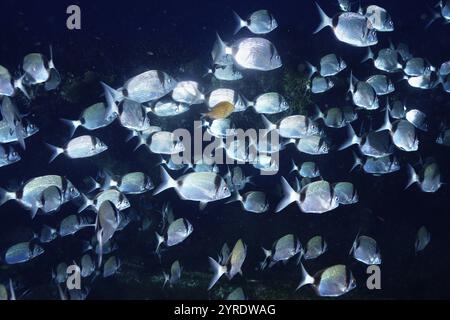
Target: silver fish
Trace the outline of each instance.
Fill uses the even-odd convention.
[[[90,275],[94,273],[95,269],[96,269],[94,261],[91,255],[90,254],[86,254],[82,256],[81,261],[81,273],[80,273],[83,278],[89,277]]]
[[[51,157],[49,161],[50,163],[57,157],[61,154],[65,154],[68,157],[72,159],[85,158],[94,156],[108,150],[108,146],[98,138],[93,136],[88,135],[84,135],[72,139],[63,147],[58,147],[51,145],[47,143],[47,146],[51,149],[52,153]]]
[[[141,131],[145,131],[151,127],[150,119],[147,115],[146,110],[143,105],[137,102],[126,99],[122,104],[122,111],[119,116],[119,120],[122,126],[128,129],[132,130]]]
[[[312,155],[319,155],[328,154],[331,148],[331,147],[324,137],[323,137],[319,135],[311,135],[299,139],[296,145],[297,148],[300,152]]]
[[[307,242],[305,254],[303,256],[305,260],[308,260],[315,259],[323,254],[327,251],[327,244],[323,237],[318,235],[313,237]]]
[[[336,75],[347,68],[347,64],[342,58],[338,58],[335,54],[329,54],[322,57],[320,61],[320,67],[318,68],[314,66],[308,62],[307,63],[310,69],[310,77],[317,72],[319,72],[320,76],[325,77],[335,76]]]
[[[171,99],[164,98],[158,101],[157,101],[153,107],[147,109],[147,111],[153,112],[156,116],[161,117],[169,117],[174,116],[185,113],[186,112],[190,110],[190,105],[189,105],[185,103],[175,101]]]
[[[334,193],[332,185],[326,181],[321,180],[321,181],[312,182],[306,185],[298,192],[295,192],[283,176],[281,182],[284,195],[277,206],[275,212],[280,212],[290,204],[295,201],[302,212],[309,213],[315,213],[319,214],[330,211],[338,207],[338,198]]]
[[[400,170],[400,164],[398,160],[395,155],[391,155],[383,157],[377,158],[371,157],[367,157],[364,161],[359,158],[354,154],[355,161],[352,170],[358,166],[363,166],[363,170],[367,173],[375,175],[379,175],[391,173],[395,172]]]
[[[205,95],[200,91],[198,82],[193,81],[182,81],[178,82],[172,92],[172,99],[178,102],[185,103],[189,105],[202,104],[205,100]]]
[[[407,76],[418,77],[418,76],[422,76],[426,73],[431,71],[435,71],[435,68],[425,61],[425,59],[416,57],[412,58],[407,61],[403,71]]]
[[[277,130],[279,135],[284,138],[292,139],[296,139],[314,135],[319,134],[319,127],[317,123],[309,118],[303,115],[294,115],[286,117],[280,120],[279,124],[275,124],[269,121],[266,117],[262,115],[262,119],[267,130]]]
[[[269,207],[269,205],[266,194],[260,191],[250,191],[241,196],[237,191],[234,195],[227,203],[235,202],[236,201],[240,202],[244,210],[248,212],[255,213],[263,213],[267,211]]]
[[[340,182],[333,185],[334,193],[334,194],[337,198],[337,202],[340,204],[345,205],[357,203],[359,199],[358,194],[353,184],[349,182]]]
[[[299,239],[295,235],[291,234],[287,234],[274,242],[271,250],[263,249],[265,255],[265,259],[261,264],[261,269],[263,269],[267,266],[271,267],[277,263],[281,261],[286,262],[293,257],[298,254],[303,255],[303,248]]]
[[[417,233],[415,242],[414,246],[416,254],[418,253],[416,252],[422,251],[427,247],[431,239],[431,234],[424,225],[421,227],[420,227]]]
[[[316,105],[315,110],[316,108],[316,114],[315,119],[322,119],[324,123],[327,127],[336,128],[342,128],[346,126],[348,122],[346,120],[343,112],[341,108],[336,108],[338,107],[327,109],[324,114]]]
[[[68,277],[67,271],[68,267],[67,263],[63,262],[60,262],[56,267],[54,271],[52,270],[53,276],[53,280],[58,284],[65,283]]]
[[[275,92],[270,92],[261,95],[257,97],[251,105],[257,113],[264,114],[276,114],[284,111],[289,109],[289,105],[283,96]]]
[[[121,265],[121,262],[119,258],[115,256],[111,256],[106,260],[104,265],[103,268],[103,278],[106,278],[112,276],[117,273]]]
[[[371,24],[372,28],[380,32],[390,32],[394,31],[394,23],[389,13],[383,8],[376,5],[369,5],[365,10],[365,15],[368,19]]]
[[[154,133],[151,137],[151,141],[149,145],[149,150],[154,153],[171,155],[172,154],[177,154],[184,151],[185,149],[183,142],[178,139],[172,132],[164,131]]]
[[[373,60],[374,65],[376,69],[390,73],[394,73],[402,70],[403,67],[398,60],[398,53],[395,49],[391,48],[386,48],[379,50],[376,59],[372,51],[369,47],[368,52],[366,58],[362,62],[369,60]]]
[[[42,192],[40,200],[41,204],[41,209],[46,213],[52,213],[58,211],[62,204],[64,204],[64,198],[61,190],[56,186],[50,186],[47,188]]]
[[[304,162],[300,165],[300,169],[292,159],[292,167],[290,172],[292,172],[297,171],[300,175],[301,177],[308,178],[315,178],[320,176],[320,172],[319,168],[315,162]]]
[[[44,225],[41,229],[39,235],[39,241],[42,243],[48,243],[56,239],[58,235],[58,234],[57,230],[53,228],[48,226],[49,225]]]
[[[267,10],[258,10],[249,15],[247,19],[243,20],[237,13],[233,11],[237,25],[234,34],[238,33],[241,29],[245,27],[255,34],[265,34],[269,33],[278,27],[278,23],[272,14]]]
[[[450,146],[450,129],[443,129],[440,133],[437,139],[436,138],[436,143],[446,146]]]
[[[399,120],[393,124],[393,129],[392,140],[396,147],[403,151],[410,152],[417,151],[419,146],[419,141],[416,129],[409,121],[405,120]]]
[[[442,185],[441,176],[440,170],[438,165],[434,160],[430,159],[424,164],[422,171],[418,175],[410,164],[407,165],[409,180],[406,188],[410,187],[412,184],[417,183],[422,191],[429,193],[433,193],[439,190]]]
[[[10,72],[4,67],[0,65],[0,96],[10,96],[8,97],[14,96],[15,92],[15,88]]]
[[[125,194],[139,194],[144,193],[153,189],[154,185],[149,176],[142,172],[131,172],[122,176],[116,181],[111,181],[114,182],[109,185],[116,188],[121,192]]]
[[[365,47],[374,45],[378,43],[376,30],[372,28],[370,21],[364,16],[358,13],[350,12],[343,12],[336,15],[332,18],[326,15],[320,6],[316,3],[321,19],[321,23],[314,33],[317,33],[327,26],[331,27],[337,39],[340,41],[356,47]]]
[[[84,228],[93,227],[94,225],[87,216],[81,215],[77,215],[73,214],[68,216],[61,221],[60,224],[58,232],[59,236],[62,237],[73,235]]]
[[[360,150],[364,155],[377,158],[388,156],[394,153],[394,147],[393,140],[389,131],[385,130],[372,131],[361,137],[358,137],[351,126],[352,125],[348,125],[347,128],[348,134],[348,138],[338,150],[342,150],[349,147],[354,144],[358,145]]]
[[[229,136],[233,136],[236,135],[236,131],[234,128],[234,126],[229,118],[224,118],[226,119],[216,119],[211,122],[209,122],[205,121],[204,124],[207,128],[207,132],[212,136],[220,138],[225,138]]]
[[[311,285],[318,296],[327,297],[338,297],[356,288],[356,281],[351,271],[344,265],[335,265],[322,270],[318,272],[313,276],[309,275],[301,263],[302,275],[302,280],[296,290],[306,285]]]
[[[249,38],[243,38],[237,41],[230,47],[225,46],[221,48],[221,55],[231,55],[235,63],[241,68],[262,71],[269,71],[282,67],[282,60],[274,45],[267,39],[255,37],[251,37]]]
[[[24,149],[24,140],[29,137],[39,132],[39,128],[37,128],[35,124],[28,121],[26,123],[22,122],[12,130],[11,130],[10,126],[8,122],[3,119],[0,123],[0,143],[19,142]]]
[[[120,217],[119,213],[114,204],[107,200],[103,201],[99,208],[98,212],[97,223],[97,230],[99,230],[100,234],[101,243],[102,245],[111,239],[118,228],[120,221]]]
[[[156,250],[157,254],[162,243],[168,247],[174,246],[182,242],[188,238],[192,233],[194,229],[192,225],[188,220],[183,218],[179,218],[170,224],[164,237],[156,233],[157,241],[157,246]]]
[[[164,273],[164,280],[163,289],[168,282],[171,288],[172,287],[180,280],[181,276],[182,268],[178,259],[172,263],[169,274]]]
[[[238,273],[242,275],[242,266],[246,258],[247,252],[247,245],[240,238],[234,246],[232,251],[227,260],[224,264],[220,264],[213,259],[214,258],[209,257],[210,264],[214,274],[212,278],[208,287],[209,291],[221,277],[222,277],[225,273],[230,281]]]
[[[372,76],[365,81],[372,86],[378,96],[389,94],[395,91],[395,87],[392,81],[385,75],[374,75]]]
[[[246,99],[233,89],[220,88],[212,91],[208,94],[206,103],[209,108],[213,108],[221,102],[231,102],[234,106],[234,112],[244,111],[248,108],[248,103]]]
[[[117,189],[112,188],[107,190],[102,191],[99,193],[92,199],[89,198],[83,194],[81,194],[83,199],[83,204],[79,207],[78,211],[79,213],[88,208],[92,208],[94,211],[98,212],[103,202],[108,201],[114,204],[115,207],[120,211],[125,210],[130,207],[130,203],[126,196]]]
[[[412,109],[407,112],[405,116],[406,120],[410,122],[412,124],[418,129],[424,131],[428,131],[428,125],[426,121],[426,114],[419,110],[415,109]]]
[[[13,245],[6,251],[4,261],[8,264],[17,264],[24,263],[37,257],[44,253],[44,249],[38,245],[30,242],[24,242]]]
[[[181,199],[186,200],[199,201],[202,207],[204,206],[209,202],[228,198],[231,194],[229,189],[226,183],[221,176],[213,172],[195,172],[187,174],[175,180],[161,167],[162,180],[161,184],[155,189],[154,194],[155,195],[167,189],[172,188],[177,192]]]
[[[328,91],[334,87],[334,83],[330,78],[320,77],[322,76],[317,76],[312,79],[310,84],[307,85],[307,89],[311,90],[312,93],[316,94],[323,93]]]
[[[27,209],[32,211],[32,218],[34,217],[40,207],[42,207],[42,193],[48,188],[54,186],[58,188],[63,196],[63,204],[78,197],[80,193],[73,185],[70,181],[63,177],[55,175],[47,175],[45,176],[36,177],[29,180],[17,191],[12,192],[0,189],[0,205],[10,200],[14,200],[18,201],[20,205]]]
[[[45,64],[45,59],[43,55],[38,53],[31,53],[24,57],[23,63],[22,67],[26,74],[30,79],[26,80],[32,84],[38,84],[46,82],[49,78],[50,74]]]
[[[79,120],[75,120],[61,119],[65,124],[69,126],[70,130],[70,137],[72,137],[78,127],[82,127],[90,131],[105,127],[112,123],[116,119],[118,115],[118,111],[112,111],[112,115],[110,116],[111,111],[110,111],[105,103],[97,103],[90,106],[83,111],[78,119]]]
[[[382,260],[379,248],[376,241],[372,238],[367,236],[361,235],[358,234],[351,248],[350,253],[355,259],[367,265],[377,265],[381,264]]]
[[[397,100],[395,100],[391,106],[388,98],[387,102],[387,106],[386,106],[389,110],[390,116],[395,119],[401,119],[405,118],[406,114],[406,106],[401,101]]]
[[[139,103],[143,103],[159,99],[166,95],[174,89],[177,83],[171,76],[164,72],[156,70],[149,70],[134,77],[128,80],[121,89],[115,90],[105,85],[108,90],[115,101],[123,101],[125,98]]]
[[[379,108],[379,103],[376,91],[368,82],[361,81],[357,81],[355,86],[353,82],[353,76],[351,73],[350,80],[350,86],[349,91],[352,95],[352,99],[354,104],[359,107],[368,110],[374,110]]]

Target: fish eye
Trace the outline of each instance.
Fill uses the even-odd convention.
[[[18,154],[15,150],[13,153],[12,151],[12,156],[15,157],[19,156],[18,155]]]

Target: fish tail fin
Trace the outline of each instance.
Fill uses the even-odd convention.
[[[48,64],[49,69],[56,69],[55,66],[53,58],[53,46],[51,45],[49,45],[49,49],[50,57]]]
[[[268,121],[267,117],[261,114],[261,118],[265,127],[269,132],[275,129],[276,129],[277,126],[269,120]]]
[[[373,60],[374,58],[374,54],[371,48],[369,47],[368,47],[366,55],[361,62],[361,63],[365,63],[366,61]]]
[[[349,88],[347,92],[349,92],[353,94],[354,90],[355,90],[354,87],[354,82],[353,84],[354,78],[353,73],[351,69],[349,79]]]
[[[275,212],[277,213],[281,211],[294,202],[298,202],[299,200],[299,194],[293,190],[289,183],[288,183],[284,177],[281,177],[281,184],[283,191],[283,197],[276,207]]]
[[[100,268],[102,263],[103,255],[103,231],[102,229],[98,229],[98,230],[96,233],[97,240],[99,248],[98,253],[97,267]]]
[[[291,173],[295,171],[297,171],[298,173],[299,169],[294,160],[292,158],[291,160],[291,170],[288,172]]]
[[[316,1],[315,3],[317,8],[321,19],[321,23],[320,24],[313,33],[314,34],[318,33],[319,32],[324,28],[328,26],[332,26],[332,18],[329,17],[323,10]]]
[[[244,20],[233,10],[233,16],[235,20],[236,26],[233,34],[236,35],[243,27],[247,27],[248,25],[246,21]]]
[[[24,135],[25,129],[20,121],[15,125],[15,126],[14,130],[16,134],[17,139],[19,143],[23,150],[26,150],[25,139],[25,133]]]
[[[61,119],[59,120],[69,127],[69,132],[71,138],[74,134],[77,128],[81,125],[81,121],[77,120]]]
[[[384,120],[382,126],[378,129],[375,131],[378,132],[382,131],[387,130],[391,131],[392,129],[392,123],[390,121],[389,114],[389,110],[387,107],[385,111]]]
[[[0,206],[7,202],[11,200],[13,200],[17,199],[16,194],[15,192],[11,192],[6,190],[2,188],[0,188]]]
[[[235,191],[232,195],[229,200],[224,203],[227,204],[239,201],[240,202],[242,202],[242,196],[238,193],[240,192]]]
[[[317,104],[315,104],[314,107],[314,111],[313,118],[312,118],[315,122],[315,120],[324,118],[324,115],[320,108],[319,108]]]
[[[93,200],[89,199],[85,194],[81,193],[80,194],[81,198],[82,196],[82,203],[78,210],[78,213],[80,213],[82,212],[93,205]]]
[[[88,182],[90,186],[87,192],[88,193],[94,192],[93,191],[101,188],[101,184],[95,180],[95,179],[90,176],[86,179],[90,180]]]
[[[350,173],[351,172],[357,168],[358,167],[363,165],[362,160],[359,158],[355,152],[353,152],[353,158],[354,160],[352,168],[350,169]]]
[[[102,86],[104,90],[106,100],[105,119],[109,120],[113,120],[114,119],[119,115],[119,111],[118,106],[115,101],[119,101],[123,100],[123,94],[107,86],[105,83],[101,82]]]
[[[361,138],[357,136],[353,128],[349,123],[347,126],[347,133],[348,137],[346,141],[340,146],[338,150],[343,150],[355,144],[359,145],[361,142]]]
[[[155,252],[160,258],[160,250],[161,246],[164,241],[164,237],[157,232],[155,232],[156,239],[157,241],[157,245],[155,251]]]
[[[222,276],[222,275],[226,273],[226,266],[223,266],[221,265],[216,261],[212,258],[210,256],[209,259],[210,265],[213,270],[214,275],[210,282],[208,287],[208,291],[211,289]]]
[[[18,79],[14,80],[14,87],[20,90],[25,96],[28,100],[31,100],[31,98],[29,94],[24,86],[23,81],[25,75],[23,75]]]
[[[302,278],[299,284],[296,289],[296,291],[302,287],[309,284],[313,284],[314,282],[314,278],[310,275],[308,273],[301,262],[299,264],[301,269],[302,277]]]
[[[105,92],[105,96],[107,99],[107,103],[108,101],[108,93],[114,102],[119,102],[123,100],[124,98],[123,93],[119,91],[114,89],[103,82],[101,82],[101,84]]]
[[[433,10],[430,9],[430,16],[429,20],[425,26],[425,29],[427,29],[437,20],[442,16],[437,11]],[[438,2],[438,6],[440,5]]]
[[[213,69],[206,66],[203,67],[204,71],[204,75],[203,73],[202,78],[203,78],[209,75],[209,74],[213,74],[214,73]]]
[[[163,271],[163,275],[164,281],[162,288],[163,289],[164,289],[166,285],[169,281],[170,279],[170,275]]]
[[[419,182],[419,178],[413,167],[409,164],[406,165],[408,174],[408,179],[409,179],[407,184],[405,188],[405,190],[415,183],[418,182]]]
[[[49,158],[49,163],[50,163],[56,159],[60,154],[64,153],[64,149],[50,144],[48,143],[46,143],[47,147],[50,149],[52,153],[50,159]]]
[[[164,168],[165,167],[161,167],[161,178],[162,180],[160,184],[155,190],[152,195],[156,195],[166,190],[171,188],[175,188],[177,185],[176,181],[170,176]]]
[[[308,61],[305,61],[306,64],[308,69],[309,69],[308,77],[310,80],[312,76],[317,72],[318,72],[318,69],[314,66]]]
[[[217,32],[216,35],[216,41],[214,59],[214,63],[222,61],[228,54],[228,52],[227,52],[229,49],[226,44],[225,44]]]
[[[269,258],[272,256],[272,251],[264,248],[265,247],[261,247],[262,251],[263,250],[265,257],[263,261],[260,266],[260,270],[264,270],[267,267],[268,263],[267,263]]]

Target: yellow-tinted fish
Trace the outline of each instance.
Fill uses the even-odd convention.
[[[227,101],[223,101],[218,103],[207,113],[206,113],[202,115],[212,119],[223,119],[228,117],[234,110],[235,106],[231,103]]]

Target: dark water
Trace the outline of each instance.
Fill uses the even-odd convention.
[[[359,64],[367,49],[350,47],[337,41],[328,29],[312,36],[319,19],[313,1],[135,1],[23,1],[3,0],[0,6],[1,18],[0,64],[11,70],[18,70],[24,56],[31,52],[41,52],[48,56],[48,45],[53,44],[55,63],[63,78],[60,88],[52,93],[39,92],[31,103],[18,98],[21,111],[31,110],[31,119],[37,123],[40,132],[27,140],[27,150],[22,152],[22,162],[0,169],[0,187],[12,188],[33,177],[52,173],[66,176],[77,186],[83,186],[83,178],[96,175],[99,169],[107,167],[122,173],[129,171],[146,171],[158,182],[157,157],[143,149],[133,152],[134,144],[125,142],[128,132],[117,123],[94,133],[111,147],[108,152],[92,159],[80,160],[59,159],[48,165],[49,153],[43,142],[61,145],[68,141],[68,132],[58,118],[76,118],[84,108],[103,99],[100,80],[119,88],[128,78],[149,69],[162,69],[180,80],[192,79],[200,82],[207,88],[212,88],[210,77],[202,78],[203,67],[210,65],[210,51],[217,31],[226,39],[231,38],[234,25],[231,9],[243,15],[261,8],[269,9],[278,20],[279,28],[267,36],[276,46],[283,60],[283,67],[269,75],[253,74],[248,81],[227,85],[238,88],[249,99],[264,91],[283,90],[282,83],[274,80],[297,68],[306,60],[317,63],[322,56],[331,52],[343,57],[361,80],[375,71],[367,64]],[[288,233],[296,233],[304,243],[317,233],[325,237],[330,250],[317,260],[306,264],[306,268],[312,272],[337,263],[347,264],[354,273],[358,283],[357,289],[351,292],[350,298],[449,298],[450,236],[450,189],[446,185],[434,194],[423,193],[415,186],[405,191],[407,177],[404,167],[400,172],[382,177],[374,177],[360,172],[348,173],[352,163],[351,151],[347,150],[316,158],[323,175],[329,181],[352,181],[359,192],[360,204],[342,207],[320,216],[302,215],[294,205],[279,214],[272,213],[280,196],[277,187],[281,175],[288,175],[290,162],[282,154],[280,174],[274,177],[260,177],[255,169],[245,166],[246,174],[255,175],[256,187],[247,188],[266,191],[272,204],[269,212],[262,215],[245,214],[237,204],[214,203],[201,213],[196,203],[180,200],[173,190],[153,198],[149,196],[129,196],[139,215],[147,215],[156,221],[148,231],[138,232],[139,222],[134,222],[117,236],[119,251],[128,278],[124,280],[120,275],[93,283],[90,298],[111,298],[156,297],[160,291],[136,294],[130,289],[127,294],[113,290],[126,288],[127,281],[150,275],[161,275],[162,268],[154,254],[154,233],[160,216],[148,206],[158,208],[164,200],[172,202],[175,216],[187,218],[194,225],[194,232],[184,244],[163,253],[163,267],[166,271],[173,260],[180,259],[186,272],[209,272],[207,256],[215,257],[225,241],[232,245],[241,237],[248,246],[248,256],[243,268],[244,276],[233,280],[233,286],[252,286],[247,279],[253,279],[275,291],[284,291],[279,296],[292,299],[303,298],[312,291],[305,288],[294,294],[300,275],[293,263],[261,273],[254,270],[263,257],[261,246],[270,247],[274,240]],[[380,35],[377,50],[388,46],[390,41],[407,43],[415,56],[426,57],[434,66],[450,58],[449,25],[444,25],[439,21],[426,31],[423,17],[433,5],[432,1],[386,1],[373,2],[388,9],[394,20],[397,31]],[[51,270],[62,261],[70,262],[81,257],[81,241],[90,239],[93,230],[84,230],[75,236],[57,240],[45,247],[46,253],[31,263],[0,269],[0,283],[12,276],[17,284],[19,293],[30,290],[26,297],[57,297],[55,287],[51,283]],[[450,181],[449,163],[450,149],[434,144],[441,120],[449,118],[449,96],[440,89],[425,91],[410,89],[405,82],[396,84],[400,93],[429,116],[431,131],[420,134],[420,153],[397,153],[402,163],[414,163],[431,156],[439,163],[444,181]],[[63,217],[76,212],[77,204],[67,204],[54,217],[40,216],[31,221],[27,212],[14,203],[10,202],[0,207],[0,248],[3,252],[11,245],[23,240],[30,230],[38,231],[43,222],[56,227]],[[358,230],[377,239],[383,255],[381,291],[366,290],[366,266],[349,257],[348,252]],[[68,4],[78,4],[82,11],[82,30],[70,31],[65,27]],[[430,230],[432,239],[425,251],[416,256],[414,252],[414,242],[417,230],[423,224]],[[182,126],[190,127],[199,114],[194,112],[179,119],[158,122],[172,129]],[[338,92],[312,99],[331,106],[341,100],[345,89]],[[201,287],[183,296],[165,294],[161,297],[206,298],[206,288],[203,282]],[[334,1],[322,1],[325,11],[330,14],[338,11]],[[249,127],[260,118],[249,111],[245,119]],[[311,157],[300,156],[291,146],[284,153],[302,160]],[[126,265],[132,262],[144,265],[136,270]]]

